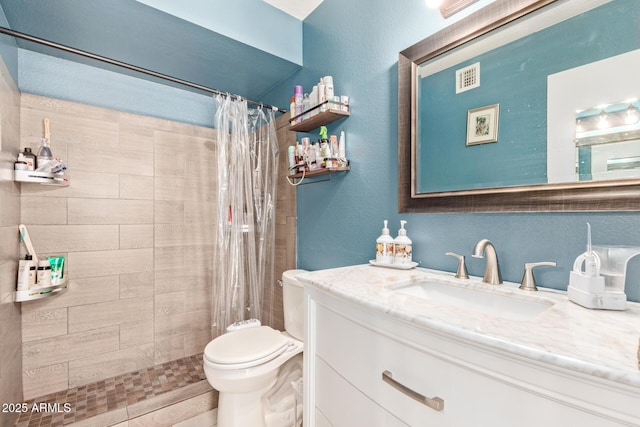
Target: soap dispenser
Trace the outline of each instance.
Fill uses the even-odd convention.
[[[412,264],[412,241],[407,236],[406,230],[404,227],[407,221],[401,219],[401,227],[398,232],[398,236],[394,240],[394,264]]]
[[[394,251],[394,239],[390,236],[389,231],[387,227],[388,221],[384,219],[384,227],[381,234],[376,241],[376,263],[381,264],[389,264],[393,263]]]

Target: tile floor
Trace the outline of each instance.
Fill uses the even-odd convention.
[[[117,376],[100,381],[32,399],[25,402],[27,411],[21,413],[14,427],[54,427],[67,425],[155,397],[164,393],[176,390],[184,386],[206,380],[202,365],[202,353],[169,362],[146,369]]]

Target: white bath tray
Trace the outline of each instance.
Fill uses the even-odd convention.
[[[407,270],[412,269],[418,266],[419,262],[412,262],[409,264],[394,264],[378,263],[374,260],[369,260],[369,263],[374,266],[379,267],[386,268],[403,270]]]
[[[65,291],[67,287],[66,279],[64,282],[58,285],[49,287],[37,288],[27,290],[15,291],[15,302],[21,302],[40,299],[52,296]]]
[[[33,183],[38,183],[46,185],[61,186],[69,186],[69,178],[61,174],[57,174],[45,172],[28,171],[18,170],[14,170],[14,179],[16,182]]]

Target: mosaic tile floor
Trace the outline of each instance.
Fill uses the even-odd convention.
[[[202,364],[202,353],[169,362],[149,368],[113,377],[94,383],[50,394],[26,401],[28,411],[22,413],[16,422],[15,427],[55,427],[67,425],[76,422],[110,411],[148,399],[184,386],[206,380]]]

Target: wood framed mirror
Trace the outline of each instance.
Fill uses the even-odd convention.
[[[571,19],[585,15],[583,9],[596,10],[600,7],[617,7],[620,15],[629,16],[631,33],[627,36],[633,41],[620,52],[600,52],[601,58],[617,57],[640,53],[639,28],[640,5],[629,0],[497,0],[482,9],[400,52],[398,66],[398,189],[399,212],[512,212],[621,211],[640,210],[640,167],[637,176],[608,178],[586,181],[577,180],[549,179],[553,174],[545,153],[545,162],[541,175],[545,182],[501,183],[478,186],[472,173],[468,187],[440,188],[424,191],[417,182],[420,166],[426,155],[436,164],[441,162],[443,180],[448,180],[446,174],[451,173],[452,165],[465,162],[435,156],[434,150],[420,147],[419,132],[430,125],[417,121],[424,115],[419,111],[418,103],[430,98],[418,93],[421,66],[448,58],[455,65],[439,66],[438,69],[460,69],[453,58],[461,51],[476,43],[483,43],[490,37],[510,29],[517,32],[519,28],[530,27],[530,20],[542,15],[554,16],[563,15],[557,10],[579,8]],[[493,166],[488,163],[486,169],[495,170],[508,166],[512,169],[519,169],[521,165],[503,154],[491,154],[490,150],[504,149],[512,140],[508,138],[509,124],[514,128],[513,112],[507,103],[498,98],[488,97],[486,103],[478,105],[468,104],[457,114],[455,124],[445,131],[447,136],[459,133],[454,142],[474,159],[483,150],[497,163]],[[500,126],[496,140],[488,144],[466,145],[464,136],[468,135],[466,111],[483,111],[485,104],[489,106],[500,105]],[[554,152],[546,146],[556,138],[551,126],[540,134],[538,144],[544,144],[544,151],[538,147],[517,155],[523,164],[531,161],[531,150]],[[540,122],[554,121],[558,115],[554,109],[563,95],[550,95],[545,92],[543,118]],[[574,134],[560,138],[570,148],[569,156],[576,152],[576,110],[569,112],[574,115],[564,127]],[[568,70],[555,69],[541,78],[546,87]],[[575,159],[570,158],[568,164],[571,169],[580,162],[577,153]],[[640,88],[630,88],[629,96],[640,96]],[[583,65],[571,64],[570,69],[582,69]],[[570,47],[570,53],[585,46]],[[464,64],[475,61],[475,58],[466,58]],[[496,66],[480,68],[491,72]],[[614,23],[608,27],[613,29],[622,27]],[[560,20],[547,26],[559,25],[564,21]],[[449,105],[447,99],[436,105]],[[584,87],[584,92],[592,91],[593,87]],[[609,76],[608,80],[617,80],[618,76]],[[580,175],[574,170],[570,170],[572,175]],[[591,63],[601,63],[600,58]],[[481,81],[487,80],[483,74]]]

